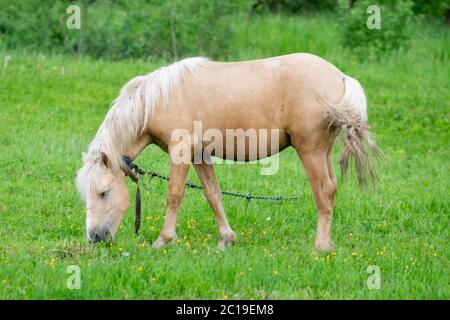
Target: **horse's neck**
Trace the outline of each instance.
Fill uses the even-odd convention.
[[[145,135],[145,136],[140,137],[140,139],[136,141],[133,145],[126,149],[125,154],[124,154],[132,160],[134,160],[148,145],[152,142],[150,137],[149,135]]]

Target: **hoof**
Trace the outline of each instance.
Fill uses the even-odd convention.
[[[236,234],[234,233],[235,232],[231,230],[227,232],[221,235],[220,234],[220,239],[218,244],[218,248],[221,250],[225,250],[228,247],[230,247],[234,245],[237,239]]]
[[[316,241],[315,244],[315,249],[316,251],[327,252],[333,251],[334,247],[334,245],[332,241],[330,240],[326,241]]]
[[[152,247],[154,249],[158,249],[164,247],[177,241],[177,237],[175,233],[174,235],[169,236],[165,236],[161,235],[153,242]]]

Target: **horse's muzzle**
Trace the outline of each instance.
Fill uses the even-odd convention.
[[[89,232],[88,233],[88,240],[93,242],[96,243],[100,242],[105,240],[110,241],[114,240],[114,237],[111,231],[107,228],[102,228],[98,229],[95,229]]]

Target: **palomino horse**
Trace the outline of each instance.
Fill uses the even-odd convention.
[[[187,133],[189,144],[182,153],[190,161],[174,161],[174,157],[170,157],[170,176],[167,199],[167,210],[164,226],[152,247],[160,247],[176,240],[176,224],[178,209],[183,198],[187,176],[194,154],[194,147],[204,149],[207,141],[194,133],[194,122],[201,122],[203,129],[214,129],[226,135],[227,129],[263,129],[278,130],[277,149],[272,148],[264,155],[249,156],[247,147],[238,146],[245,155],[245,160],[252,160],[270,156],[290,146],[294,147],[302,162],[311,185],[318,211],[318,222],[315,246],[317,250],[332,250],[333,244],[330,235],[333,208],[337,188],[332,157],[332,146],[339,132],[343,133],[344,147],[341,158],[341,166],[345,175],[350,157],[355,159],[359,181],[363,183],[373,175],[369,153],[370,149],[376,151],[376,147],[368,132],[365,95],[358,81],[344,74],[327,61],[310,54],[292,54],[268,59],[227,63],[210,61],[204,58],[189,58],[159,69],[147,75],[135,77],[123,87],[119,96],[113,103],[87,152],[83,155],[84,165],[77,173],[77,187],[86,204],[87,214],[86,221],[87,239],[99,242],[106,237],[113,238],[130,201],[125,182],[127,169],[122,160],[123,155],[134,160],[147,145],[154,143],[170,154],[181,141],[172,138],[173,132],[182,128]],[[219,248],[234,244],[236,236],[229,224],[222,205],[220,190],[211,162],[192,162],[202,183],[205,195],[215,215],[219,231]],[[213,154],[233,159],[236,152],[227,153],[226,147],[236,146],[234,139],[231,144],[223,142]]]

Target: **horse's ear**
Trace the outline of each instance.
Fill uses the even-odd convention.
[[[101,152],[100,159],[102,164],[107,168],[111,168],[111,164],[109,159],[107,155],[103,152]]]

